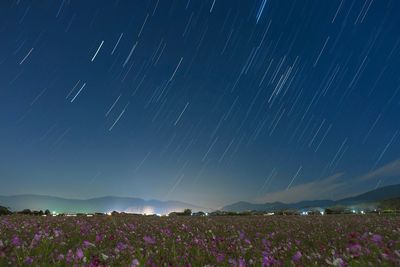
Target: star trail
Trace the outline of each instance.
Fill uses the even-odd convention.
[[[294,193],[298,199],[335,199],[383,186],[400,182],[400,94],[400,22],[398,1],[348,0],[321,1],[229,0],[64,1],[1,1],[0,6],[0,183],[0,194],[29,193],[81,198],[109,195],[141,197],[147,199],[174,199],[214,208],[239,200],[259,202],[292,200]]]

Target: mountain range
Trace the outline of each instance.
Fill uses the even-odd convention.
[[[113,211],[146,214],[166,214],[173,211],[182,211],[187,208],[192,209],[192,211],[208,210],[197,206],[183,202],[175,201],[145,200],[140,198],[124,197],[117,197],[111,196],[87,199],[70,199],[50,196],[38,195],[15,195],[13,196],[0,196],[0,206],[4,206],[9,208],[13,211],[19,211],[24,209],[39,210],[49,209],[58,213],[87,213],[100,212],[105,213]]]
[[[175,211],[182,211],[187,208],[193,211],[210,211],[212,210],[187,203],[178,201],[145,200],[140,198],[111,196],[87,199],[70,199],[51,196],[39,195],[15,195],[13,196],[0,196],[0,206],[4,206],[9,208],[14,211],[19,211],[24,209],[39,210],[49,209],[58,213],[87,213],[100,212],[105,213],[113,211],[147,214],[166,214]],[[400,184],[383,187],[352,197],[336,200],[312,200],[302,201],[295,203],[287,203],[277,202],[257,204],[242,201],[222,207],[222,211],[229,211],[238,212],[247,211],[272,211],[290,209],[294,209],[298,210],[310,208],[324,208],[339,205],[347,206],[368,205],[372,206],[382,200],[400,197]]]
[[[287,203],[277,202],[256,204],[242,201],[229,205],[223,207],[222,210],[227,211],[239,212],[248,211],[272,211],[290,209],[295,209],[297,210],[311,208],[323,208],[330,207],[338,205],[346,206],[369,205],[373,206],[376,203],[382,200],[400,197],[400,184],[396,184],[383,187],[352,197],[342,199],[338,200],[320,200],[302,201],[294,203]]]

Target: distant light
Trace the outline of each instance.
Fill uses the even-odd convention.
[[[107,212],[106,214],[110,216],[111,214],[111,212]]]
[[[324,211],[319,212],[322,214],[320,215],[324,215]]]
[[[361,214],[365,214],[366,213],[362,210],[361,209]]]
[[[356,213],[356,212],[353,208],[352,213]]]
[[[88,217],[92,217],[94,215],[92,214],[87,214],[86,216]]]

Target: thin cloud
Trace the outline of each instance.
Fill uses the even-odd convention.
[[[330,196],[339,188],[343,187],[345,184],[344,182],[337,180],[345,174],[343,173],[337,173],[333,175],[320,180],[314,181],[293,186],[291,188],[266,194],[266,195],[256,200],[259,202],[271,202],[278,201],[282,202],[289,203],[306,200],[326,199]]]
[[[359,179],[364,180],[368,180],[380,178],[395,177],[396,177],[400,176],[400,159],[397,159],[375,170],[363,175],[359,177]]]

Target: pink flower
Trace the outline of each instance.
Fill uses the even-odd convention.
[[[11,242],[11,244],[18,247],[22,245],[22,241],[21,240],[18,236],[14,236]]]
[[[292,260],[296,262],[300,260],[302,256],[302,253],[299,251],[298,251],[293,255]]]
[[[135,267],[139,266],[139,261],[137,259],[133,259],[131,265],[131,267]]]
[[[96,234],[96,240],[95,238],[96,242],[101,242],[103,239],[104,238],[102,234],[98,234],[97,236]]]
[[[54,236],[57,238],[58,237],[62,234],[62,231],[57,229],[56,229],[52,232],[54,232]]]
[[[375,234],[372,236],[372,240],[377,243],[381,242],[383,239],[381,235]]]
[[[76,251],[76,255],[78,259],[82,259],[84,256],[84,254],[81,248],[78,248]]]
[[[37,242],[39,242],[42,236],[40,235],[42,234],[35,234],[34,236],[34,240]]]
[[[220,253],[216,256],[217,263],[218,262],[222,262],[225,258],[224,254]]]
[[[74,257],[74,255],[71,249],[70,250],[69,249],[66,257],[66,260],[68,263],[72,262],[72,261]]]
[[[361,252],[362,248],[360,244],[356,243],[352,243],[348,245],[347,250],[347,251],[355,257],[357,257],[361,255]]]
[[[26,265],[31,265],[33,262],[33,257],[27,257],[24,262]]]
[[[117,249],[120,251],[125,250],[128,246],[125,244],[121,242],[118,242],[117,245]]]
[[[269,266],[278,265],[278,261],[276,260],[272,257],[268,256],[264,256],[263,259],[263,261],[262,266],[264,267]]]
[[[101,263],[99,259],[95,257],[96,258],[93,258],[89,265],[89,267],[95,267],[100,266]]]
[[[245,237],[245,233],[241,231],[239,231],[239,237],[240,239],[244,239]]]
[[[143,238],[146,244],[155,244],[156,242],[154,238],[149,236],[146,236]]]
[[[86,248],[90,247],[94,247],[96,246],[92,243],[86,240],[84,241],[83,242],[83,247]]]
[[[331,263],[335,266],[341,267],[346,266],[346,264],[343,259],[339,258],[335,258],[333,262]]]

